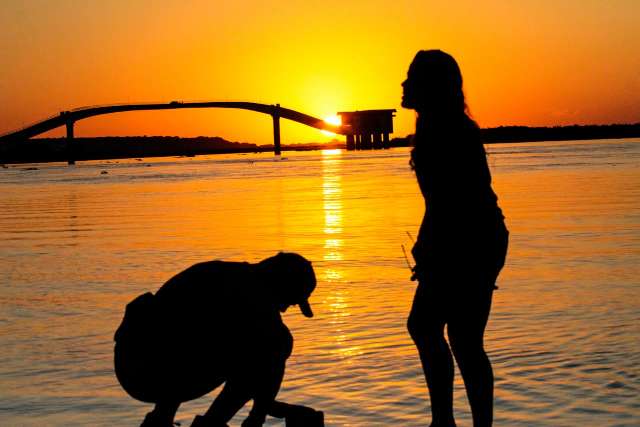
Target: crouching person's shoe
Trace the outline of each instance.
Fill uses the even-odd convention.
[[[140,427],[174,427],[174,423],[170,420],[165,417],[161,417],[154,411],[147,413]]]
[[[191,425],[191,427],[229,427],[227,423],[216,422],[216,421],[201,415],[197,415]]]

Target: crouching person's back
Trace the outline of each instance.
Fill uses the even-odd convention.
[[[311,264],[298,254],[281,253],[256,264],[214,261],[197,264],[174,276],[153,295],[149,293],[140,296],[127,305],[123,321],[115,335],[115,372],[122,386],[134,399],[155,404],[154,410],[147,415],[141,426],[148,427],[170,427],[180,403],[203,396],[224,383],[224,387],[205,415],[197,416],[192,426],[224,426],[244,404],[253,398],[253,408],[242,426],[261,426],[267,414],[281,417],[306,418],[305,425],[322,425],[322,414],[308,408],[276,402],[275,398],[282,382],[286,361],[292,351],[293,339],[280,314],[292,305],[298,305],[305,316],[313,316],[307,300],[317,283]]]

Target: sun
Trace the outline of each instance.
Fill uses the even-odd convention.
[[[327,116],[322,120],[328,124],[336,126],[340,126],[342,124],[341,121],[341,117],[337,115],[329,115],[331,116]],[[324,130],[321,130],[321,133],[327,136],[336,136],[336,134],[332,132]]]
[[[340,126],[341,124],[341,117],[337,115],[332,115],[324,118],[324,121],[329,124],[337,126]]]

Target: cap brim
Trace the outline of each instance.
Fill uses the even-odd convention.
[[[305,316],[309,318],[313,317],[313,313],[308,301],[309,300],[304,300],[298,304],[301,312]]]

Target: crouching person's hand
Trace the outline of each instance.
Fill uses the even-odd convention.
[[[286,427],[324,427],[324,416],[323,412],[314,410],[313,408],[299,405],[289,405],[285,417]]]

